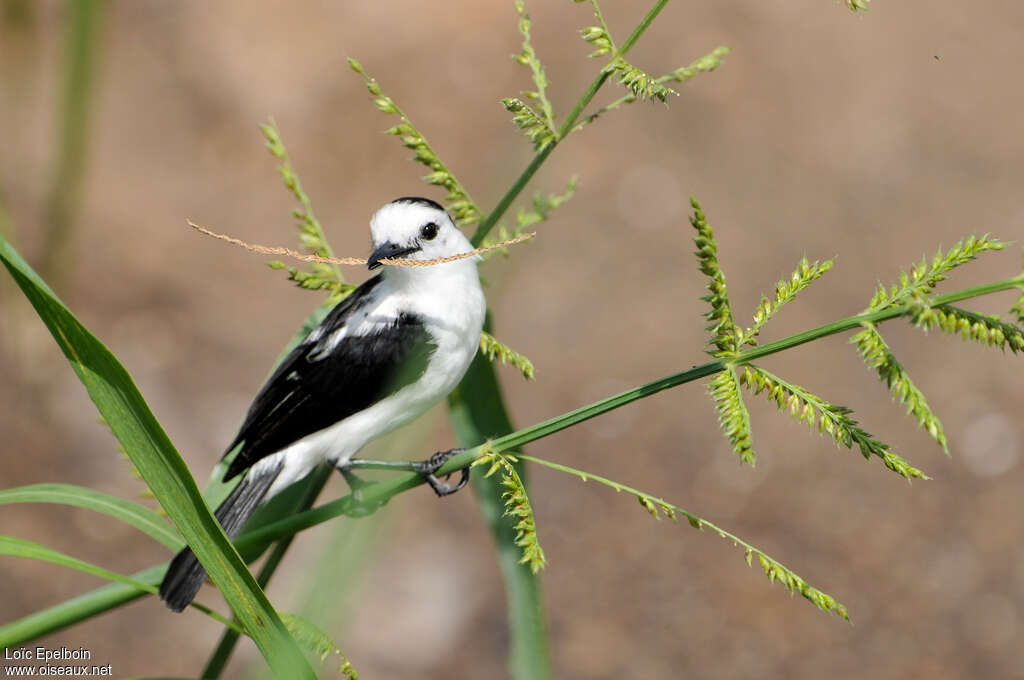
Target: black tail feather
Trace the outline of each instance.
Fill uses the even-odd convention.
[[[280,472],[281,464],[257,474],[252,469],[223,501],[214,514],[228,536],[233,539],[238,533],[263,499]],[[180,612],[190,604],[207,578],[207,573],[189,547],[186,546],[172,559],[159,589],[159,595],[171,611]]]

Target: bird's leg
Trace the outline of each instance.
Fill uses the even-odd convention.
[[[344,463],[344,467],[350,469],[371,469],[401,471],[414,471],[415,462],[411,461],[390,461],[366,459],[359,459],[353,458]],[[341,469],[341,464],[338,468]]]
[[[380,469],[410,471],[420,474],[439,497],[452,494],[464,487],[469,480],[469,471],[467,467],[460,470],[461,477],[457,484],[451,486],[443,482],[435,476],[436,471],[442,467],[451,457],[464,451],[464,449],[454,449],[440,452],[423,461],[384,461],[357,459],[350,459],[339,469],[347,480],[350,469]],[[451,475],[445,477],[446,482]]]
[[[351,470],[349,465],[344,464],[336,466],[338,472],[342,475],[357,501],[361,501],[360,494],[361,489],[371,484],[360,478]]]
[[[338,471],[344,478],[352,493],[352,497],[356,504],[356,512],[353,516],[368,516],[374,513],[381,506],[371,507],[365,507],[362,493],[362,489],[373,484],[362,479],[349,469],[347,464],[335,465]]]

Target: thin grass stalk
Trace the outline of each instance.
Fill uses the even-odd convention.
[[[609,77],[610,73],[602,71],[583,94],[560,126],[556,139],[536,154],[527,167],[503,196],[495,207],[480,224],[470,239],[473,246],[478,247],[526,186],[543,163],[563,138],[569,134],[580,115]],[[617,54],[622,55],[627,54],[665,6],[669,0],[657,0],[620,48]]]
[[[76,212],[79,206],[84,173],[85,153],[90,120],[89,112],[94,89],[96,52],[104,5],[103,0],[68,0],[64,4],[66,15],[60,104],[57,154],[52,182],[45,210],[45,232],[39,268],[41,276],[55,287],[59,287],[61,274],[68,262]]]

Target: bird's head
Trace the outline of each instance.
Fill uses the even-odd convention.
[[[433,200],[419,197],[401,197],[387,204],[377,211],[371,220],[371,233],[374,251],[368,260],[368,268],[372,270],[383,265],[381,259],[394,258],[406,258],[420,260],[436,259],[471,251],[473,248],[466,236],[457,228],[443,207]]]

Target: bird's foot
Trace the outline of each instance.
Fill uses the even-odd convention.
[[[457,484],[453,486],[446,483],[451,476],[451,473],[445,476],[445,482],[437,478],[435,474],[450,458],[464,451],[464,449],[453,449],[448,451],[438,452],[426,460],[413,463],[413,470],[421,475],[439,497],[442,497],[453,494],[465,486],[469,479],[469,467],[459,470],[461,476]]]

